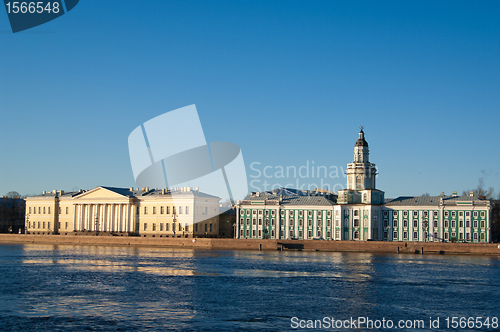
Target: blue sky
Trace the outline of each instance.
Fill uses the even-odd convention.
[[[0,10],[0,129],[3,139],[0,149],[0,195],[15,190],[25,195],[55,189],[90,189],[99,185],[126,187],[135,186],[128,153],[127,137],[134,128],[157,115],[192,104],[196,104],[207,142],[234,142],[241,147],[249,178],[250,191],[262,187],[265,179],[271,184],[309,184],[320,182],[321,178],[267,178],[252,169],[269,166],[273,175],[281,167],[319,166],[345,168],[353,159],[353,148],[360,126],[364,124],[371,160],[379,169],[378,188],[386,192],[386,196],[450,193],[476,187],[479,179],[500,191],[498,166],[500,157],[496,150],[500,99],[500,4],[496,1],[467,2],[453,1],[272,1],[110,1],[82,0],[71,12],[51,22],[26,31],[12,34],[5,10]],[[339,178],[323,178],[324,183],[346,185],[341,174]]]

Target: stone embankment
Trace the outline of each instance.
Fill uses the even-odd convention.
[[[498,244],[486,243],[481,244],[475,243],[403,242],[361,241],[335,241],[313,240],[270,240],[202,238],[174,238],[142,237],[128,236],[124,237],[114,236],[73,236],[51,235],[0,234],[0,243],[23,243],[46,244],[75,245],[105,245],[138,246],[170,247],[212,249],[245,250],[284,250],[346,252],[417,254],[461,254],[484,255],[500,255],[500,249]]]

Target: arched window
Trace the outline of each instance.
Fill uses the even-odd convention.
[[[354,239],[359,239],[359,233],[360,232],[356,231],[354,233]]]

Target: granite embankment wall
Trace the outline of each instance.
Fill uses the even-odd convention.
[[[109,236],[73,236],[51,235],[0,234],[0,243],[24,243],[47,244],[90,245],[152,246],[157,247],[169,247],[240,250],[293,250],[316,251],[351,252],[391,253],[410,254],[462,254],[485,255],[500,255],[498,244],[449,243],[401,242],[365,241],[332,241],[310,240],[265,240],[197,238],[194,242],[192,238],[174,238],[140,237],[129,236],[125,237]]]

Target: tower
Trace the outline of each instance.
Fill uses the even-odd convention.
[[[354,204],[358,203],[371,204],[383,204],[383,195],[384,193],[376,189],[376,180],[377,170],[375,164],[369,162],[369,147],[366,140],[363,126],[361,126],[357,141],[354,146],[354,161],[348,164],[346,169],[347,181],[347,189],[339,190],[338,204]]]

